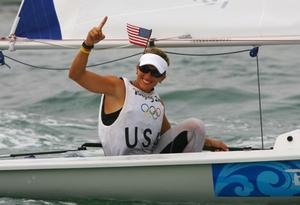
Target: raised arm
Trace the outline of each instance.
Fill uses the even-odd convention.
[[[118,94],[118,89],[120,89],[120,85],[122,86],[123,81],[114,76],[103,76],[86,70],[86,67],[91,49],[84,48],[82,47],[74,59],[72,63],[71,67],[69,71],[69,77],[83,87],[92,92],[99,93],[103,93],[108,95],[112,95],[114,96]],[[102,21],[100,22],[99,26],[92,28],[88,33],[86,38],[84,42],[86,47],[93,47],[97,43],[104,39],[105,35],[103,34],[102,30],[108,18],[104,17]]]

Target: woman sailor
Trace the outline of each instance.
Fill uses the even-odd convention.
[[[148,48],[141,57],[136,68],[136,79],[132,81],[114,76],[103,76],[86,70],[89,54],[94,45],[105,38],[102,30],[107,20],[106,16],[97,28],[95,27],[90,30],[78,53],[74,59],[69,72],[69,77],[91,92],[103,94],[100,106],[99,121],[99,134],[105,155],[151,154],[154,153],[197,152],[202,150],[204,145],[214,147],[219,150],[228,150],[228,147],[221,141],[211,138],[206,137],[204,126],[200,120],[192,118],[184,121],[172,128],[165,114],[165,107],[159,96],[155,91],[155,86],[166,78],[166,74],[169,64],[169,60],[166,54],[161,50],[157,48]]]

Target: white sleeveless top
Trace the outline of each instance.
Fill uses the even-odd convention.
[[[111,155],[146,154],[152,153],[159,140],[164,113],[164,107],[157,93],[153,91],[150,93],[146,93],[135,87],[125,78],[123,78],[126,90],[125,102],[121,111],[118,117],[112,125],[108,126],[104,125],[101,116],[104,100],[104,94],[102,97],[99,112],[99,120],[98,133],[103,146],[104,154],[108,156]]]

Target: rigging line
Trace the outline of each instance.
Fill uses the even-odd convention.
[[[86,67],[92,67],[102,65],[111,63],[127,59],[133,57],[134,57],[138,55],[143,54],[143,52],[138,52],[140,53],[137,53],[124,57],[109,61],[108,61],[101,63],[90,65]]]
[[[262,150],[264,150],[263,129],[262,113],[261,92],[260,77],[259,60],[258,55],[259,47],[255,47],[251,49],[249,54],[250,54],[251,57],[256,57],[257,76],[258,95],[259,105],[259,109],[260,123],[261,139],[262,146]]]
[[[228,52],[216,53],[201,54],[185,53],[180,53],[176,52],[164,51],[168,54],[176,55],[191,56],[211,56],[226,55],[236,54],[239,53],[248,52],[252,49],[246,49],[242,50]]]
[[[56,71],[69,70],[69,67],[61,68],[52,68],[40,66],[37,66],[23,62],[14,58],[10,57],[6,55],[3,55],[7,58],[11,60],[26,66],[38,69],[47,70],[54,70]],[[127,56],[112,60],[104,62],[91,65],[85,66],[88,67],[93,67],[106,64],[112,63],[123,60],[136,56],[142,54],[142,52],[138,52],[140,53],[137,53]]]
[[[262,151],[264,148],[263,130],[262,113],[262,108],[261,95],[261,91],[260,87],[261,89],[260,80],[260,74],[259,63],[258,54],[256,57],[257,72],[257,76],[258,90],[259,103],[259,107],[260,123],[260,129],[261,135]]]
[[[4,55],[5,57],[11,60],[26,66],[39,69],[48,70],[67,70],[70,68],[50,68],[41,66],[37,66],[23,62],[14,58],[10,57],[6,55]]]

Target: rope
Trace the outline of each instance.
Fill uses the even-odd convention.
[[[3,55],[7,58],[13,61],[21,64],[26,66],[38,69],[47,70],[52,70],[56,71],[69,70],[69,67],[59,68],[54,68],[39,66],[34,65],[27,63],[24,62],[8,56],[7,55]],[[142,54],[141,52],[127,56],[112,60],[104,62],[91,65],[85,66],[88,67],[93,67],[101,65],[105,65],[106,64],[112,63],[126,59]],[[6,65],[8,66],[7,63]]]
[[[6,55],[4,55],[5,57],[11,60],[26,66],[39,69],[46,70],[66,70],[69,68],[52,68],[40,66],[37,66],[23,62],[14,58],[10,57]]]
[[[263,128],[262,111],[261,93],[260,75],[259,60],[258,55],[259,47],[255,47],[250,50],[250,56],[256,58],[257,75],[257,79],[258,95],[259,111],[260,123],[261,141],[262,147],[262,151],[264,148],[264,141]]]
[[[261,93],[260,76],[259,61],[258,56],[257,54],[256,58],[257,74],[258,91],[259,104],[259,108],[260,124],[261,140],[262,146],[262,150],[264,149],[263,128],[262,111]]]
[[[175,55],[190,56],[213,56],[226,55],[239,54],[237,53],[249,52],[252,50],[250,49],[245,49],[243,50],[233,51],[229,52],[215,53],[201,54],[185,53],[179,53],[175,52],[165,51],[165,53]]]
[[[87,66],[88,67],[93,67],[106,64],[112,63],[123,60],[133,57],[135,57],[135,56],[143,54],[143,52],[138,52],[140,53],[133,54],[128,56],[113,60],[109,61],[108,61],[101,63],[96,64]]]
[[[165,51],[165,53],[173,55],[191,56],[193,57],[206,56],[210,56],[229,55],[236,54],[240,53],[247,52],[251,51],[251,49],[243,49],[245,50],[240,50],[227,52],[215,53],[200,54],[190,53],[182,53],[167,51]],[[60,71],[65,70],[69,70],[69,67],[55,68],[40,66],[35,65],[24,62],[6,55],[3,55],[7,58],[13,61],[26,66],[38,69],[47,70]],[[142,54],[142,52],[138,52],[140,53],[137,53],[123,57],[112,60],[94,64],[86,66],[87,67],[93,67],[108,64],[120,61],[134,57]]]

